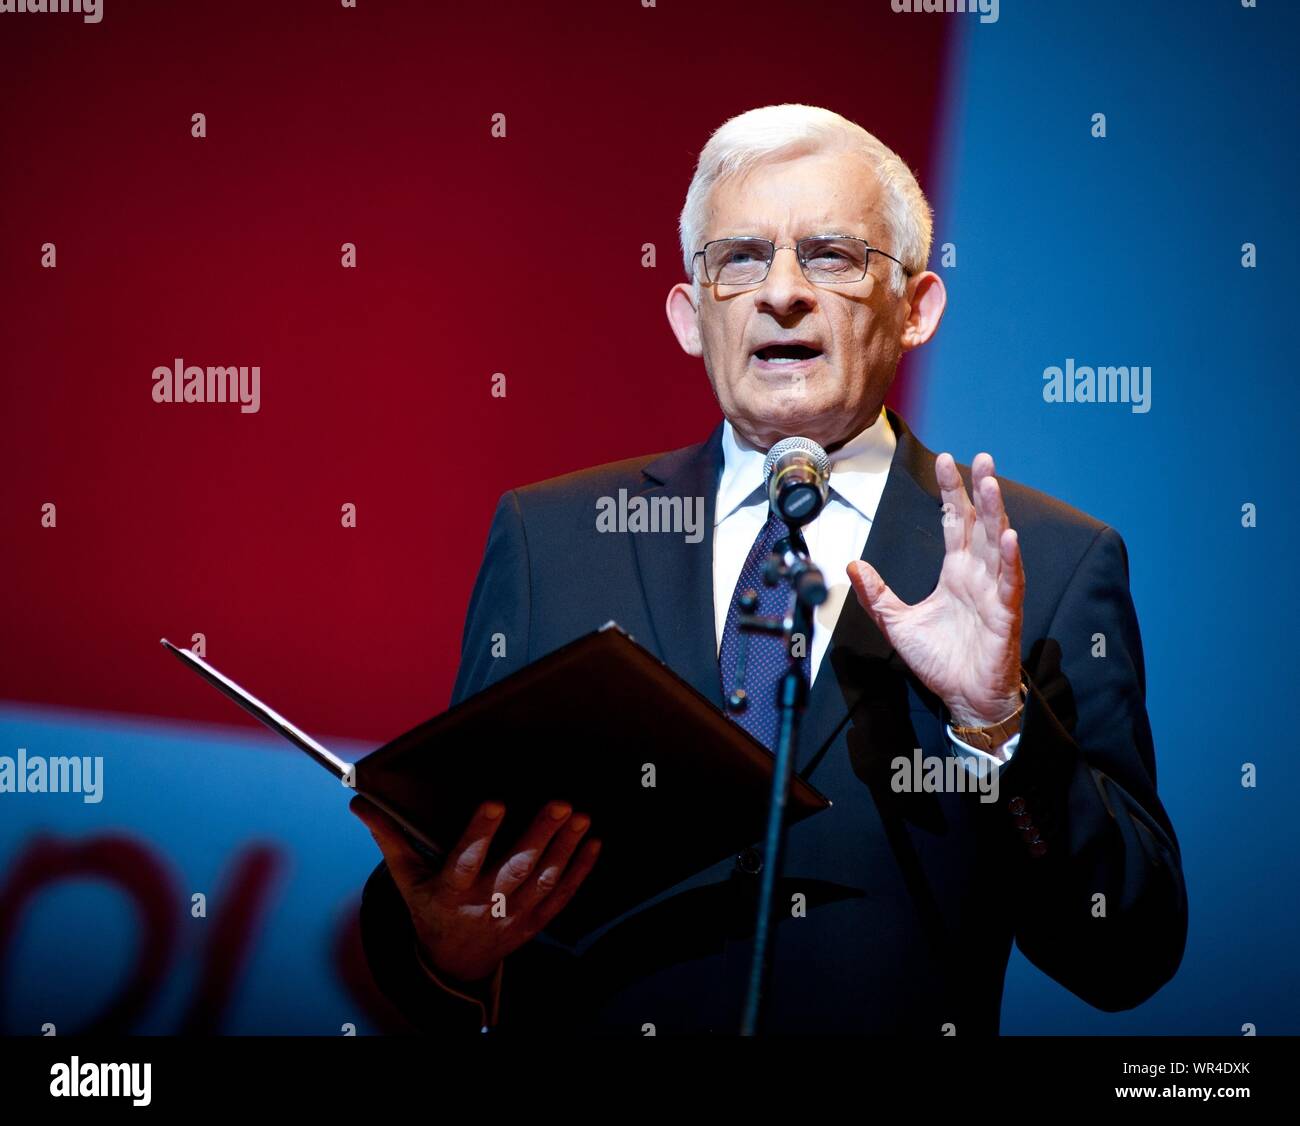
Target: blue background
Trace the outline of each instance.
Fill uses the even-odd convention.
[[[1231,0],[1173,4],[1004,2],[996,25],[965,24],[961,80],[954,86],[931,264],[949,287],[949,308],[915,375],[914,423],[926,444],[968,463],[981,448],[993,454],[1000,473],[1043,490],[1113,525],[1125,539],[1145,650],[1160,792],[1181,843],[1191,916],[1186,956],[1175,979],[1140,1009],[1116,1015],[1090,1009],[1014,953],[1003,1002],[1003,1033],[1236,1033],[1252,1022],[1260,1033],[1298,1033],[1296,801],[1300,772],[1293,733],[1298,606],[1293,580],[1297,543],[1293,428],[1298,414],[1291,282],[1296,254],[1297,94],[1293,55],[1300,36],[1300,7],[1266,0],[1252,11]],[[1127,404],[1044,403],[1042,372],[1067,360],[1090,365],[1150,365],[1151,410],[1135,415]],[[941,244],[956,244],[957,267],[939,267]],[[1258,787],[1240,785],[1244,762],[1257,764]],[[1258,267],[1243,269],[1241,245],[1257,245]],[[1242,528],[1242,504],[1257,505],[1257,527]],[[1107,137],[1091,137],[1092,114],[1105,113]]]

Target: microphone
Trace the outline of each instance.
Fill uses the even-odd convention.
[[[764,478],[771,508],[791,529],[800,527],[814,520],[824,506],[828,497],[829,457],[817,443],[802,437],[790,437],[777,442],[768,451],[764,464]]]

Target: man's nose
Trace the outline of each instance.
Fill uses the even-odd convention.
[[[778,247],[775,251],[769,272],[756,297],[759,307],[779,316],[795,311],[812,307],[816,300],[816,292],[805,276],[799,263],[796,250],[792,247]]]

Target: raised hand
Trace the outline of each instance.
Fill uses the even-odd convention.
[[[1019,706],[1020,652],[1024,588],[1024,575],[1016,531],[1009,527],[991,455],[980,452],[972,464],[973,505],[951,455],[942,452],[935,463],[942,498],[945,556],[936,590],[916,605],[903,604],[871,565],[860,560],[848,564],[848,574],[858,600],[913,673],[945,703],[955,723],[966,726],[988,726],[1003,720]]]

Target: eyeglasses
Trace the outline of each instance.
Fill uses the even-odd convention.
[[[900,260],[856,237],[843,235],[824,235],[801,239],[793,246],[778,247],[771,240],[755,237],[735,237],[710,241],[693,255],[693,260],[703,258],[704,281],[708,284],[754,285],[765,281],[777,250],[794,249],[807,281],[816,284],[845,284],[861,281],[866,276],[870,253],[877,253],[903,266],[904,274],[910,277],[912,273]]]

